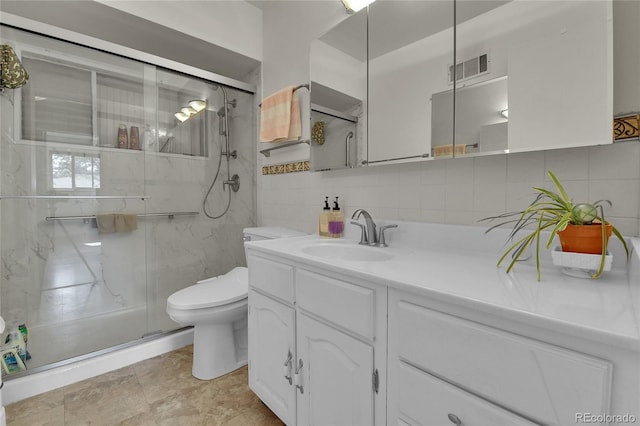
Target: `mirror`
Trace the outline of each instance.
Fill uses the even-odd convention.
[[[311,102],[314,106],[312,125],[322,121],[329,129],[327,114],[349,119],[358,117],[352,125],[342,122],[323,146],[311,141],[311,162],[313,171],[357,166],[541,150],[610,143],[613,111],[612,1],[480,0],[440,0],[428,1],[396,0],[375,2],[347,19],[311,44]]]
[[[600,144],[611,142],[612,92],[612,6],[610,1],[485,1],[471,0],[423,2],[397,0],[373,2],[368,10],[369,76],[367,164],[415,161],[431,158],[442,158],[540,150]],[[454,5],[456,18],[456,49],[454,62]]]
[[[443,152],[443,156],[451,156],[453,144],[453,92],[441,95],[441,101],[448,96],[447,109],[432,112],[432,94],[450,91],[452,87],[448,80],[449,68],[453,61],[454,35],[453,29],[454,17],[454,1],[416,1],[398,0],[394,1],[378,1],[369,5],[369,22],[368,31],[369,47],[368,164],[415,161],[431,157],[432,116],[440,124],[439,128],[444,130],[443,123],[448,123],[450,130],[440,134],[440,144],[452,148],[448,155]]]
[[[611,134],[613,110],[612,3],[607,1],[490,1],[460,0],[456,2],[457,22],[456,28],[455,155],[462,155],[530,151],[600,144],[613,141]]]
[[[312,41],[310,55],[310,72],[311,126],[310,157],[311,171],[319,171],[350,168],[362,164],[366,159],[366,118],[367,68],[366,31],[367,21],[366,8],[340,23],[318,39]]]

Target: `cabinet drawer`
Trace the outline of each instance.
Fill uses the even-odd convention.
[[[249,254],[247,261],[249,269],[249,285],[254,288],[260,290],[276,297],[290,303],[294,303],[294,287],[293,283],[294,277],[294,266],[278,262],[261,257],[254,254]]]
[[[409,303],[401,300],[391,309],[389,334],[397,333],[397,356],[411,364],[529,418],[548,424],[573,424],[577,413],[598,413],[609,412],[612,366],[609,362],[498,330]]]
[[[374,336],[374,312],[375,294],[374,290],[301,269],[296,273],[296,301],[298,306],[307,311],[371,340]]]
[[[421,425],[454,425],[458,418],[462,425],[473,426],[500,426],[535,425],[529,421],[517,415],[492,404],[448,383],[410,366],[400,362],[399,373],[399,413],[398,424]]]

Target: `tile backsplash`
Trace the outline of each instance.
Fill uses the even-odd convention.
[[[605,214],[627,236],[638,236],[640,232],[640,142],[626,141],[609,145],[469,158],[447,159],[315,173],[304,172],[259,177],[258,202],[260,207],[259,222],[263,225],[281,225],[311,233],[316,232],[318,216],[325,196],[339,196],[347,219],[356,208],[366,208],[375,218],[484,226],[484,222],[477,222],[480,218],[524,208],[533,198],[533,186],[552,186],[546,173],[550,168],[559,177],[575,201],[611,200],[613,206],[605,210]]]

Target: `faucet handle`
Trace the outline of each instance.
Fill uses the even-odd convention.
[[[359,244],[364,245],[368,245],[368,238],[366,229],[365,225],[360,223],[356,221],[350,221],[351,224],[359,226],[361,229],[361,236]]]
[[[399,226],[396,224],[390,224],[392,225],[388,225],[382,226],[380,227],[378,243],[376,244],[380,247],[389,247],[386,243],[384,232],[387,229],[392,228],[396,228]]]

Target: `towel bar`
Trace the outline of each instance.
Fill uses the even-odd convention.
[[[135,215],[140,218],[149,217],[153,217],[166,216],[171,219],[175,216],[184,215],[194,216],[199,214],[199,212],[169,212],[165,213],[151,213],[141,214]],[[86,216],[71,216],[49,217],[44,218],[46,221],[65,220],[80,220],[78,219],[87,220],[94,219],[97,217],[94,215],[90,215]]]
[[[296,86],[293,90],[294,92],[299,89],[304,87],[305,88],[309,89],[309,84],[304,84]],[[257,106],[260,107],[262,106],[262,103],[261,103]]]
[[[7,195],[5,196],[0,196],[0,199],[54,199],[52,200],[61,199],[85,199],[89,200],[96,199],[135,199],[148,200],[151,198],[143,195],[123,196],[102,196],[98,195],[84,196],[68,196],[46,195],[31,195],[17,196]]]

